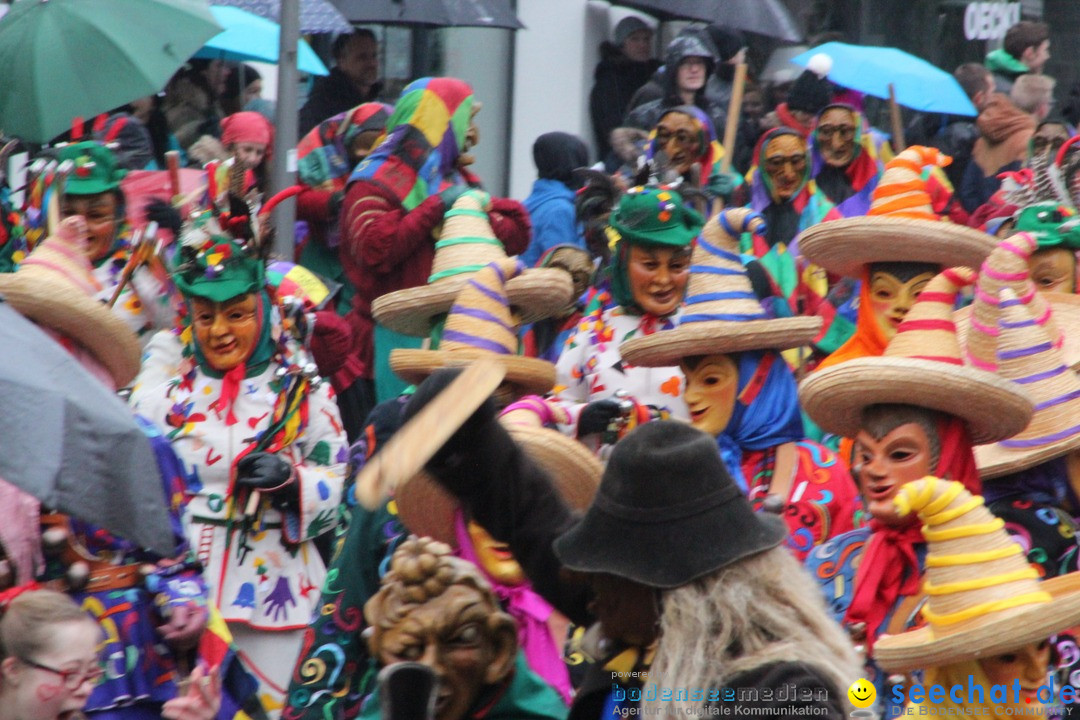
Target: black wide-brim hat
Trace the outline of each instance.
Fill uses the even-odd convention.
[[[579,572],[612,574],[649,587],[676,588],[745,558],[780,545],[788,534],[785,522],[775,514],[755,513],[721,461],[715,439],[683,422],[655,420],[634,430],[617,444],[609,460],[596,497],[581,521],[554,541],[554,551],[565,568]]]

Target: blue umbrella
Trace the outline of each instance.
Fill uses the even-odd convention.
[[[211,6],[211,11],[215,19],[225,30],[212,38],[196,53],[194,57],[237,61],[256,61],[277,63],[279,58],[280,25],[272,21],[235,7],[225,6]],[[328,75],[327,68],[307,43],[301,39],[298,44],[297,67],[302,72],[317,75]]]
[[[839,42],[829,42],[804,52],[790,61],[805,68],[813,56],[822,53],[832,58],[832,66],[827,76],[835,84],[883,99],[889,99],[889,83],[893,84],[898,104],[920,111],[972,116],[977,115],[977,110],[953,76],[924,60],[896,48],[853,45]]]

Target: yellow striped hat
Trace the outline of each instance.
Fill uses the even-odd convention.
[[[942,666],[1016,650],[1029,643],[1038,642],[1080,621],[1080,573],[1073,573],[1040,582],[1038,570],[1027,561],[1022,547],[1008,536],[1002,520],[986,510],[982,496],[972,496],[959,482],[929,477],[903,485],[893,501],[901,517],[915,511],[923,522],[922,532],[928,544],[923,590],[927,597],[922,613],[928,624],[900,634],[881,636],[874,647],[874,661],[890,673]]]

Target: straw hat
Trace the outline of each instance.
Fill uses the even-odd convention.
[[[582,512],[590,505],[598,487],[603,471],[600,461],[580,443],[555,430],[544,428],[536,414],[529,411],[515,410],[500,416],[500,421],[514,439],[534,461],[546,470],[560,495],[569,506]],[[426,473],[421,472],[409,482],[400,486],[395,497],[399,516],[406,527],[415,535],[428,536],[457,548],[454,517],[459,501]]]
[[[465,283],[447,318],[438,350],[394,349],[390,356],[390,367],[401,378],[411,383],[418,384],[438,368],[465,364],[479,357],[495,357],[506,369],[506,382],[519,395],[547,393],[555,384],[555,368],[552,363],[536,358],[517,356],[517,326],[511,314],[505,288],[509,280],[521,272],[523,265],[516,259],[504,258],[481,269]]]
[[[1031,313],[1047,330],[1048,336],[1056,339],[1055,344],[1064,349],[1067,362],[1071,367],[1080,364],[1080,296],[1061,293],[1039,293],[1031,282],[1029,272],[1029,258],[1038,248],[1037,239],[1029,233],[1019,233],[1001,241],[984,262],[979,273],[973,305],[957,311],[954,317],[961,345],[965,348],[965,361],[975,367],[993,372],[997,368],[998,308],[998,296],[1002,288],[1009,288],[1028,306]]]
[[[1013,437],[995,444],[975,448],[975,456],[980,476],[985,480],[1020,471],[1061,456],[1080,447],[1080,380],[1067,366],[1061,351],[1053,346],[1045,329],[1009,288],[1003,288],[1000,293],[1001,331],[998,341],[998,375],[1022,386],[1035,403],[1034,415],[1024,429]]]
[[[985,509],[982,496],[972,496],[960,483],[929,477],[904,485],[893,500],[901,516],[916,511],[924,522],[923,533],[928,543],[924,589],[929,599],[921,612],[930,624],[901,634],[880,636],[874,647],[874,661],[888,672],[899,672],[941,666],[1015,650],[1031,642],[1042,641],[1080,621],[1080,574],[1074,573],[1039,582],[1039,572],[1027,562],[1023,548],[1004,531],[1004,522]]]
[[[823,429],[844,437],[855,437],[860,428],[863,408],[877,404],[905,404],[937,410],[963,419],[967,424],[974,443],[984,443],[1012,436],[1024,427],[1032,416],[1032,403],[1022,388],[990,372],[964,366],[952,319],[952,309],[960,288],[974,282],[974,272],[966,268],[953,268],[940,273],[928,283],[898,329],[882,357],[859,358],[817,371],[800,384],[799,395],[803,410]]]
[[[619,346],[622,358],[631,364],[649,367],[662,367],[676,364],[682,357],[767,349],[784,349],[805,345],[817,335],[822,325],[822,318],[800,317],[768,319],[752,289],[739,254],[737,237],[744,232],[764,233],[765,224],[761,216],[747,209],[724,210],[706,224],[694,248],[684,311],[676,328],[630,339]]]
[[[841,276],[858,277],[865,265],[877,262],[914,262],[938,264],[944,267],[961,266],[978,267],[995,246],[996,239],[982,232],[942,220],[933,212],[931,199],[922,176],[925,167],[944,167],[951,159],[932,148],[913,146],[903,151],[887,164],[883,175],[873,194],[871,208],[867,216],[845,218],[818,224],[804,231],[799,238],[799,250],[811,262]]]
[[[487,213],[490,197],[481,191],[473,190],[464,193],[445,214],[440,239],[436,242],[431,274],[426,285],[392,292],[375,299],[372,305],[372,314],[377,322],[400,333],[420,337],[427,337],[437,316],[447,313],[470,276],[484,266],[507,257],[503,245],[494,235]],[[572,302],[573,285],[568,274],[557,268],[527,270],[508,283],[506,291],[523,324],[549,317]]]
[[[87,231],[85,221],[80,217],[71,217],[59,223],[54,234],[44,239],[13,273],[0,274],[0,295],[23,315],[37,323],[71,338],[89,350],[109,372],[118,388],[126,387],[136,376],[140,368],[141,352],[137,339],[125,322],[94,297],[101,289],[94,277],[87,253]]]

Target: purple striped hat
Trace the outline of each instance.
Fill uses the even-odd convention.
[[[1025,389],[1035,404],[1035,411],[1027,427],[1015,436],[993,444],[975,447],[975,456],[980,475],[985,480],[1021,471],[1062,456],[1080,447],[1080,380],[1068,366],[1062,352],[1052,341],[1044,325],[1010,288],[1000,290],[998,306],[1000,313],[997,355],[998,374]]]
[[[518,356],[517,334],[519,321],[511,311],[506,292],[506,283],[522,271],[523,265],[518,259],[506,258],[486,265],[467,281],[455,300],[446,321],[438,350],[395,349],[390,354],[390,367],[399,377],[417,385],[438,368],[467,364],[478,357],[494,357],[506,367],[505,382],[515,395],[544,394],[555,385],[555,366],[547,360]]]

